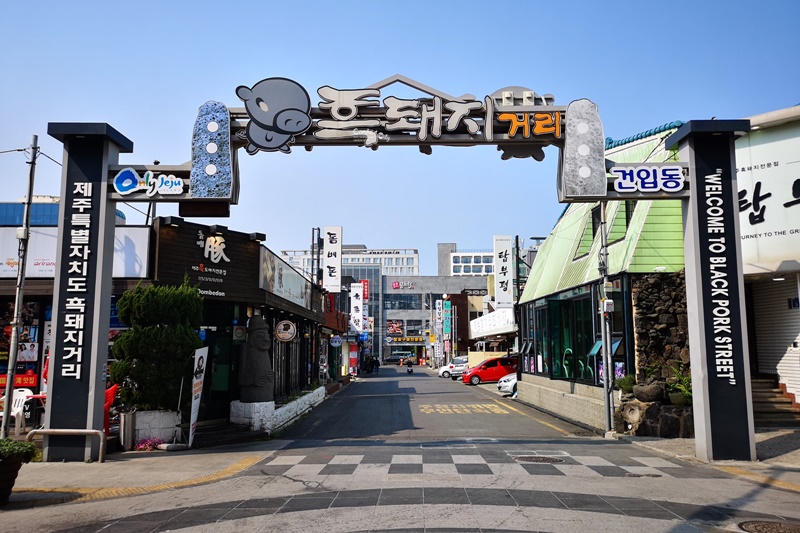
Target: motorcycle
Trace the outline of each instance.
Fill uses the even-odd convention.
[[[412,365],[407,365],[407,373],[409,374],[413,374],[413,369]]]

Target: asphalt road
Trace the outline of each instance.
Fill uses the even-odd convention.
[[[323,440],[354,439],[379,439],[389,442],[416,442],[461,439],[552,439],[575,435],[587,435],[586,430],[542,413],[525,407],[498,393],[494,383],[483,384],[477,387],[437,376],[435,371],[418,367],[413,374],[408,374],[403,366],[382,366],[378,374],[366,374],[359,378],[358,382],[345,388],[287,431],[281,433],[281,438]]]

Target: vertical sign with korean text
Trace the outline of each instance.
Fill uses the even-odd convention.
[[[513,294],[514,276],[515,274],[512,236],[494,236],[494,282],[496,309],[513,307],[514,301]]]
[[[45,417],[45,426],[50,429],[102,429],[104,395],[107,360],[114,245],[115,202],[108,200],[108,164],[115,164],[120,151],[131,152],[133,143],[106,124],[49,123],[47,133],[64,143],[65,162],[63,167],[58,235],[57,265],[52,314],[53,327],[48,386],[48,406]],[[43,442],[44,461],[77,460],[83,461],[96,458],[100,446],[94,438],[89,445],[85,437],[68,435],[45,435]]]
[[[350,286],[349,296],[350,294],[350,329],[356,333],[360,333],[364,331],[363,314],[363,308],[365,307],[362,301],[363,295],[363,288],[361,283],[352,283]]]
[[[325,226],[323,229],[323,261],[322,272],[323,288],[332,293],[337,293],[341,291],[341,270],[342,260],[341,256],[342,236],[342,226]]]
[[[444,338],[449,340],[451,333],[451,324],[452,308],[452,304],[450,300],[444,300],[443,321],[443,328]]]
[[[362,284],[362,304],[363,302],[362,311],[362,325],[363,331],[372,332],[372,328],[370,327],[369,306],[368,308],[369,296],[369,279],[363,279],[358,281]]]
[[[358,281],[362,284],[363,289],[363,293],[362,298],[365,303],[369,301],[369,291],[370,289],[369,284],[369,280],[367,279],[363,279]]]

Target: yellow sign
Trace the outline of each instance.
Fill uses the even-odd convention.
[[[392,340],[393,343],[406,342],[408,343],[413,342],[423,342],[424,338],[422,337],[393,337]]]

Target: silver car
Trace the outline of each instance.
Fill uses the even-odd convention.
[[[461,375],[468,366],[468,357],[456,357],[447,365],[440,367],[438,375],[445,378],[450,377],[454,380],[461,376]]]

